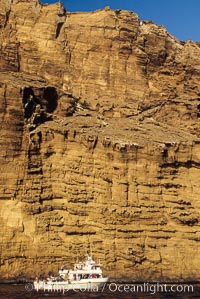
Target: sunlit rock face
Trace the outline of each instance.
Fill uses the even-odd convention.
[[[67,13],[61,4],[43,5],[38,1],[0,0],[0,166],[1,170],[0,181],[0,263],[1,267],[0,278],[33,277],[41,273],[56,272],[63,263],[72,263],[89,251],[103,263],[105,273],[111,277],[139,280],[150,279],[199,279],[200,257],[199,247],[200,233],[199,225],[200,193],[199,173],[200,163],[200,133],[199,128],[200,102],[200,45],[191,41],[181,42],[169,34],[165,28],[146,21],[141,23],[136,13],[120,10],[112,11],[108,8],[90,13]]]

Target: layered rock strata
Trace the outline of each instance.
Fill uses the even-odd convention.
[[[37,0],[2,0],[0,6],[0,148],[0,222],[2,229],[0,233],[0,256],[1,278],[7,278],[24,276],[28,277],[57,270],[63,263],[72,263],[89,251],[105,265],[105,272],[112,277],[134,280],[154,279],[198,279],[200,263],[199,243],[200,238],[199,217],[200,204],[199,199],[200,138],[199,126],[200,92],[199,88],[200,70],[200,45],[191,41],[181,42],[169,34],[164,27],[145,21],[141,22],[137,14],[122,10],[112,11],[108,8],[90,13],[68,13],[61,4],[43,5]]]

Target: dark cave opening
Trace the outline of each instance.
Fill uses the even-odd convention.
[[[27,122],[25,123],[29,125],[29,130],[33,130],[35,128],[40,124],[45,122],[51,119],[51,115],[57,107],[58,97],[57,91],[55,87],[54,87],[48,86],[50,87],[42,88],[38,88],[34,89],[31,87],[26,87],[21,90],[22,95],[22,99],[24,111],[24,117],[26,121]]]
[[[46,102],[46,112],[51,113],[57,108],[58,102],[58,96],[57,91],[55,87],[49,87],[45,88],[44,92],[43,97]]]

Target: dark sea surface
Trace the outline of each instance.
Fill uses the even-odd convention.
[[[131,289],[125,285],[120,285],[120,288],[118,290],[118,286],[112,285],[110,286],[112,287],[106,286],[102,292],[101,290],[95,291],[83,291],[85,290],[79,291],[66,291],[63,295],[63,292],[47,292],[41,291],[37,292],[33,290],[30,284],[24,285],[14,285],[0,284],[0,299],[27,299],[25,298],[40,299],[46,298],[53,299],[59,299],[57,298],[64,299],[85,299],[92,298],[104,299],[108,298],[115,299],[123,299],[139,298],[143,299],[148,298],[160,299],[175,298],[189,299],[194,298],[200,298],[200,284],[194,284],[188,283],[193,286],[193,292],[172,292],[168,290],[167,292],[161,291],[155,292],[152,290],[156,290],[156,286],[147,292],[133,292],[133,288]]]

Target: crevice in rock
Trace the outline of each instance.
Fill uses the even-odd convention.
[[[7,107],[6,92],[6,84],[4,87],[2,101],[2,106],[0,110],[0,114],[2,113],[1,117],[1,121],[0,125],[1,125],[0,129],[2,129],[6,113]]]
[[[62,27],[64,23],[65,22],[60,22],[57,24],[56,33],[56,39],[59,37]]]
[[[10,8],[7,12],[6,10],[5,16],[4,27],[3,25],[4,29],[7,25],[9,18],[11,10]]]
[[[198,104],[197,107],[198,110],[197,115],[198,119],[200,116],[200,104]]]
[[[20,59],[19,50],[20,44],[21,43],[17,42],[16,46],[17,50],[16,53],[17,67],[17,71],[20,72],[21,65],[20,64]]]
[[[171,163],[163,163],[165,164],[161,165],[161,168],[173,168],[178,169],[176,168],[184,167],[188,169],[193,168],[191,167],[200,168],[200,163],[190,160],[189,160],[185,162],[180,162],[176,161]]]

